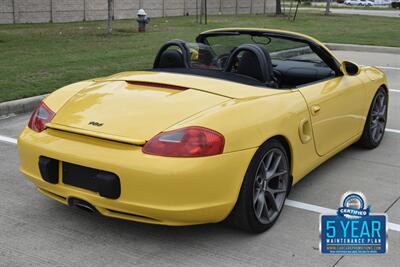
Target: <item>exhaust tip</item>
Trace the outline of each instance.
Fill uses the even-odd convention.
[[[86,201],[76,198],[68,198],[68,204],[70,207],[74,207],[78,208],[87,212],[94,213],[99,213],[98,211],[93,205]]]

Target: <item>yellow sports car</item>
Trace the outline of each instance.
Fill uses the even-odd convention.
[[[213,30],[201,33],[194,43],[174,39],[163,45],[157,55],[152,69],[147,71],[133,71],[76,83],[62,88],[47,96],[33,113],[28,125],[19,136],[18,143],[22,173],[28,177],[43,194],[65,204],[78,207],[112,217],[148,223],[171,225],[186,225],[228,221],[240,228],[255,232],[262,232],[272,226],[279,216],[291,187],[314,168],[348,146],[356,142],[367,148],[376,148],[383,138],[387,116],[388,94],[386,76],[378,69],[338,60],[324,45],[309,36],[280,30],[238,28]]]

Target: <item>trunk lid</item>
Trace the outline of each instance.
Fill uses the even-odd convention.
[[[141,145],[160,132],[181,121],[193,115],[230,99],[228,97],[187,88],[181,86],[165,85],[146,82],[140,82],[120,80],[107,80],[96,84],[80,91],[65,103],[57,113],[53,120],[47,127],[61,130],[134,144]]]

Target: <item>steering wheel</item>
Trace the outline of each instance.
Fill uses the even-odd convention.
[[[229,58],[230,54],[231,53],[226,53],[219,55],[217,58],[213,59],[213,65],[214,65],[219,69],[224,69],[227,62]]]
[[[274,69],[273,72],[273,79],[277,88],[281,88],[282,84],[283,75],[282,75],[281,71],[277,70]]]

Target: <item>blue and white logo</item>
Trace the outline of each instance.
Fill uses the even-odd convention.
[[[338,210],[337,213],[340,216],[347,217],[345,218],[351,219],[355,219],[360,218],[364,216],[368,216],[370,212],[370,207],[368,206],[367,208],[367,200],[363,193],[359,192],[346,192],[342,197],[341,201],[342,205]]]
[[[367,200],[364,194],[360,192],[346,192],[342,197],[339,207],[336,214],[325,214],[320,216],[320,251],[324,254],[382,254],[387,252],[387,214],[374,214],[370,213],[371,206],[368,206]]]

